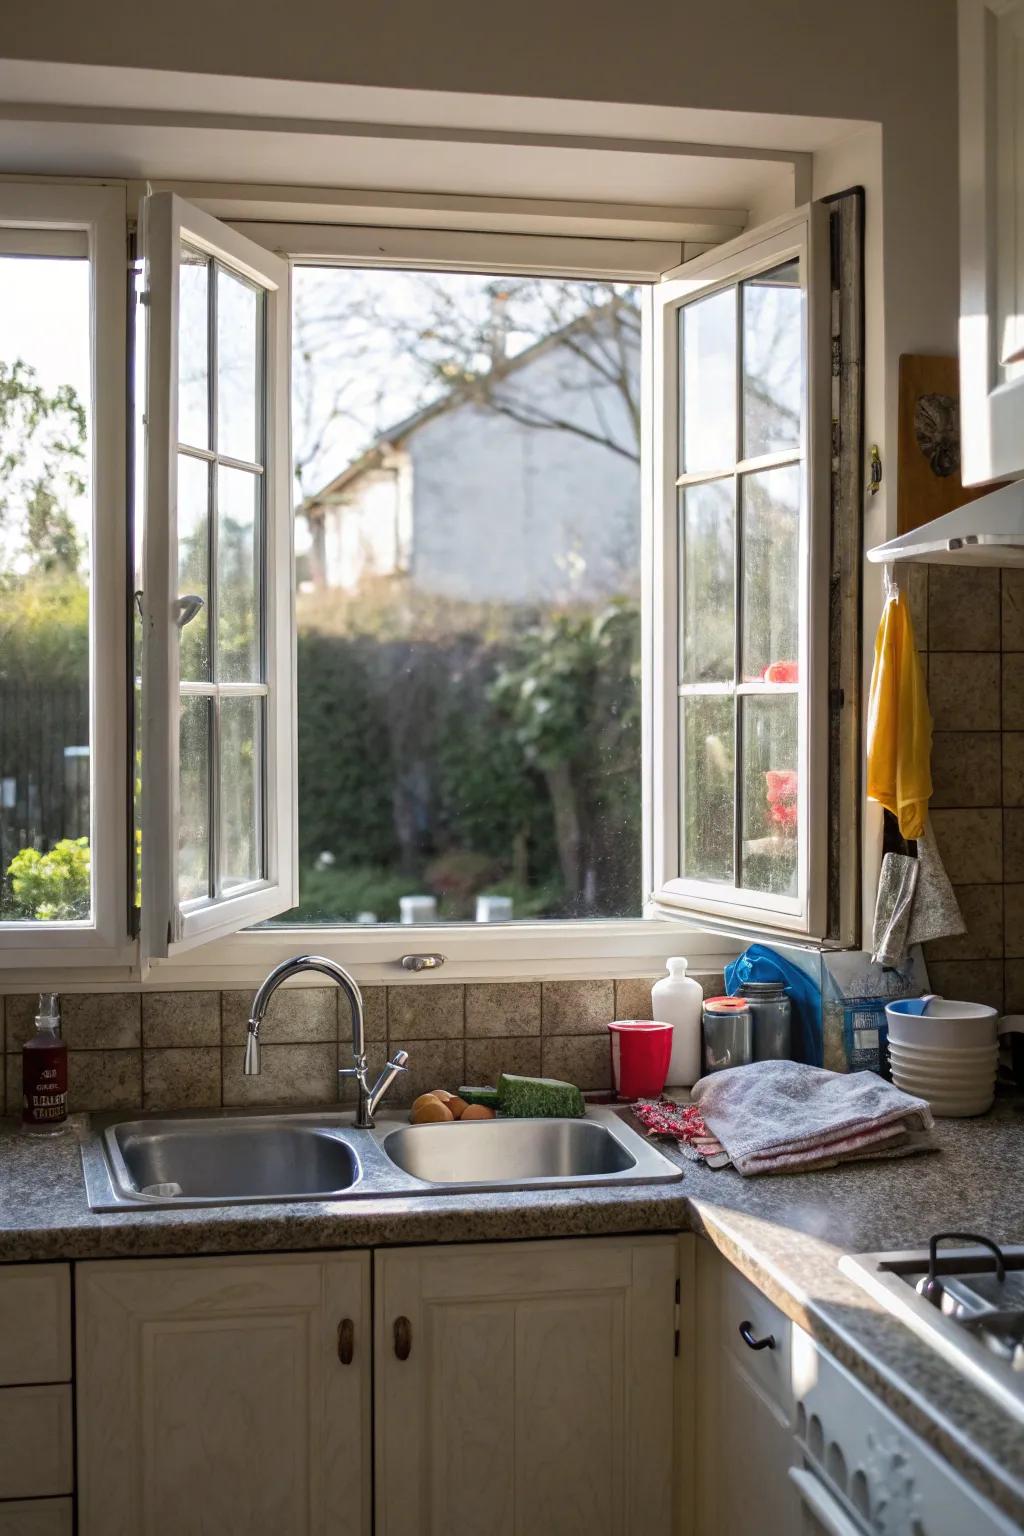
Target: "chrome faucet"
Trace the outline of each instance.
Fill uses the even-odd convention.
[[[314,971],[324,974],[338,985],[348,1001],[351,1015],[353,1067],[339,1069],[339,1078],[354,1077],[359,1087],[355,1126],[366,1129],[374,1127],[374,1113],[398,1075],[407,1069],[408,1053],[399,1050],[388,1063],[372,1089],[367,1081],[363,1000],[357,984],[345,969],[329,959],[310,955],[301,955],[285,961],[273,969],[256,992],[249,1016],[243,1074],[250,1076],[260,1074],[260,1053],[259,1030],[271,997],[283,981],[304,971]]]

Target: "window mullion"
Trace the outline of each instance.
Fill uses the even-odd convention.
[[[220,840],[220,719],[219,672],[218,611],[219,478],[217,453],[218,431],[217,265],[212,259],[209,265],[208,292],[208,328],[210,444],[214,455],[210,463],[208,548],[209,552],[208,608],[210,675],[215,686],[210,708],[209,729],[209,772],[208,793],[210,858],[209,891],[211,898],[216,899],[221,895]]]
[[[740,696],[735,687],[742,677],[743,571],[743,483],[738,468],[734,472],[734,619],[733,718],[734,740],[733,846],[733,882],[738,889],[741,883],[742,823],[742,706]],[[738,282],[734,289],[736,307],[735,330],[735,371],[734,380],[735,402],[735,459],[737,467],[743,458],[743,362],[742,287]]]

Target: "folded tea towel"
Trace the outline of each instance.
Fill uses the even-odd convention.
[[[908,946],[936,939],[964,934],[967,930],[954,890],[941,860],[929,820],[917,842],[917,879],[911,907],[906,941]]]
[[[709,1132],[718,1139],[740,1174],[811,1170],[857,1159],[896,1156],[931,1149],[933,1120],[928,1104],[899,1090],[871,1071],[843,1074],[789,1061],[767,1061],[708,1074],[693,1087],[692,1100],[698,1105]]]
[[[902,854],[890,852],[883,855],[875,908],[872,943],[872,961],[883,966],[898,967],[905,960],[909,944],[908,936],[919,870],[917,858]]]

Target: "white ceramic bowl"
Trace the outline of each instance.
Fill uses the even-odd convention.
[[[987,1059],[995,1056],[999,1049],[998,1042],[975,1045],[966,1045],[947,1047],[925,1045],[889,1039],[889,1046],[891,1050],[910,1059],[927,1059],[946,1062],[967,1061]]]
[[[992,1094],[974,1099],[941,1099],[917,1093],[916,1097],[925,1098],[934,1116],[938,1118],[966,1118],[979,1116],[986,1113],[991,1107],[993,1099]]]
[[[917,1015],[900,1012],[890,1006],[886,1007],[889,1039],[897,1042],[940,1047],[974,1046],[997,1043],[999,1013],[993,1008],[983,1005],[934,997],[930,1000],[925,1013]]]
[[[980,1086],[929,1086],[910,1080],[903,1080],[894,1075],[894,1084],[908,1094],[925,1100],[936,1113],[952,1112],[981,1113],[990,1107],[994,1098],[994,1083]]]
[[[974,1076],[956,1076],[904,1071],[894,1064],[892,1068],[893,1081],[908,1091],[946,1093],[978,1093],[992,1089],[995,1079],[994,1071]]]

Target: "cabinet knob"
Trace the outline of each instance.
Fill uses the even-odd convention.
[[[746,1320],[739,1323],[739,1334],[750,1349],[757,1351],[775,1348],[775,1337],[770,1334],[759,1339],[754,1332],[751,1322]]]
[[[396,1357],[400,1362],[408,1359],[411,1349],[411,1325],[409,1319],[404,1316],[400,1316],[395,1320],[393,1328],[394,1351]]]
[[[351,1364],[354,1356],[354,1324],[351,1318],[346,1317],[342,1319],[338,1326],[337,1337],[337,1347],[338,1357],[341,1363],[346,1366]]]

